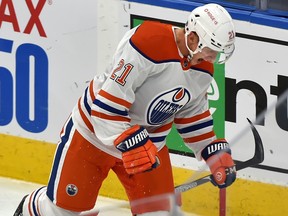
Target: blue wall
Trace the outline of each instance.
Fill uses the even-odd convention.
[[[263,10],[259,10],[256,5],[240,4],[224,1],[208,1],[204,0],[200,1],[200,0],[196,1],[186,0],[127,0],[131,2],[136,2],[140,3],[175,9],[189,11],[193,10],[196,7],[208,3],[214,2],[220,4],[228,10],[231,15],[233,19],[248,21],[252,23],[264,25],[284,29],[288,29],[288,11],[283,10],[283,11],[272,9]]]

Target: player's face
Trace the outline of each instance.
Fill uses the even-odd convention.
[[[214,63],[215,62],[217,58],[218,52],[211,49],[207,47],[204,47],[201,52],[197,52],[197,53],[193,55],[193,57],[191,61],[191,64],[194,65],[201,63],[202,61],[206,61],[212,63]]]
[[[218,56],[218,51],[213,50],[207,47],[204,47],[201,51],[196,53],[197,54],[193,54],[193,56],[190,62],[193,66],[194,65],[201,63],[203,61],[207,61],[211,63],[214,63],[216,60]],[[188,46],[192,51],[196,50],[199,42],[199,36],[195,33],[192,32],[189,36],[188,39]]]

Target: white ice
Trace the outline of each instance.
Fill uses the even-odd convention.
[[[38,184],[27,182],[17,180],[8,178],[0,177],[0,216],[12,216],[23,196],[42,186]],[[131,212],[127,207],[127,202],[123,200],[119,200],[103,197],[99,197],[97,203],[97,208],[101,209],[99,216],[131,216]],[[193,216],[193,214],[185,214],[185,216]]]

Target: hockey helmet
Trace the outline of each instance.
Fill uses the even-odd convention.
[[[190,14],[188,20],[185,25],[185,36],[186,46],[190,53],[191,58],[196,52],[201,52],[204,47],[207,47],[213,50],[219,52],[215,63],[221,64],[226,62],[230,58],[234,51],[235,47],[234,43],[235,41],[235,34],[234,25],[231,17],[229,13],[220,5],[211,3],[195,8]],[[199,42],[197,48],[193,51],[188,47],[187,38],[191,32],[196,32],[199,38]]]

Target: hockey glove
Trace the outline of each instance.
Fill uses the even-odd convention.
[[[229,145],[225,139],[221,139],[223,140],[215,140],[215,141],[211,143],[203,149],[201,155],[208,165],[213,176],[212,179],[212,183],[220,188],[224,188],[230,185],[235,181],[236,177],[236,168],[231,156],[231,150],[229,146]]]
[[[122,152],[122,156],[123,164],[128,174],[133,174],[140,173],[145,171],[149,171],[155,168],[159,165],[157,154],[157,149],[156,147],[149,138],[149,135],[146,129],[137,125],[135,125],[122,133],[114,142],[115,147]]]

